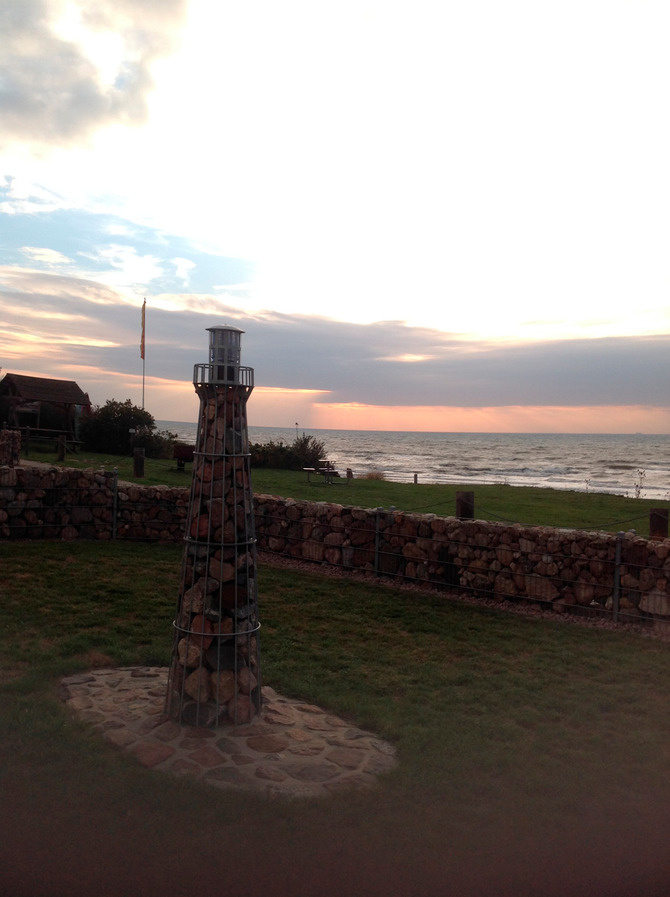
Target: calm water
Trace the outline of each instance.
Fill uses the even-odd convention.
[[[670,435],[588,435],[423,433],[376,431],[300,430],[299,435],[305,432],[324,443],[327,455],[343,472],[349,466],[358,477],[377,470],[391,481],[412,482],[416,473],[419,482],[459,484],[509,484],[634,495],[639,485],[642,497],[670,501]],[[295,428],[249,427],[250,440],[255,443],[277,442],[292,443],[296,436]],[[196,436],[196,425],[182,422],[156,421],[158,428],[177,433],[180,439],[194,444]]]

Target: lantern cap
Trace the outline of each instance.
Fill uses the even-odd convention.
[[[209,332],[226,331],[241,333],[246,332],[238,328],[233,325],[223,324],[225,325],[216,325],[205,329]]]

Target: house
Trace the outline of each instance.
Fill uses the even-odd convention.
[[[78,425],[81,414],[89,410],[91,405],[88,395],[73,381],[44,378],[12,373],[7,373],[0,381],[0,425],[22,429],[30,428],[31,432],[47,436],[65,434],[68,438],[76,440],[78,436]]]

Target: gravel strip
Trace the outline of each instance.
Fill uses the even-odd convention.
[[[648,620],[644,623],[613,622],[608,611],[602,610],[598,616],[583,616],[568,612],[560,614],[540,607],[533,603],[516,603],[505,599],[499,600],[453,591],[427,583],[398,581],[390,578],[378,577],[372,574],[291,558],[267,552],[258,551],[258,561],[271,567],[291,569],[327,577],[353,580],[391,589],[439,595],[442,599],[463,605],[513,613],[518,615],[602,630],[609,630],[670,642],[670,622]]]

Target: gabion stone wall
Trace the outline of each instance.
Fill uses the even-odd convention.
[[[534,601],[562,613],[572,607],[612,609],[613,601],[630,620],[645,614],[670,617],[670,540],[651,541],[627,532],[618,540],[615,534],[504,524],[429,515],[355,508],[322,502],[306,502],[261,495],[256,497],[256,528],[261,549],[296,558],[415,581],[421,581],[486,595],[499,600]],[[617,566],[617,549],[621,560]]]
[[[558,612],[611,608],[614,596],[617,543],[615,534],[506,524],[357,508],[333,503],[301,501],[260,494],[254,496],[257,548],[288,557],[409,580],[430,582],[457,592],[460,588],[480,592],[498,600],[538,602]],[[0,539],[25,538],[41,539],[112,538],[116,527],[117,538],[181,542],[185,534],[189,497],[188,489],[118,484],[115,513],[114,478],[111,472],[0,467]],[[619,607],[629,620],[646,615],[670,620],[670,540],[651,541],[627,532],[620,542]]]
[[[88,469],[81,471],[69,468],[0,467],[0,539],[126,539],[136,541],[182,542],[188,510],[188,489],[162,486],[139,486],[118,480],[114,471]]]

